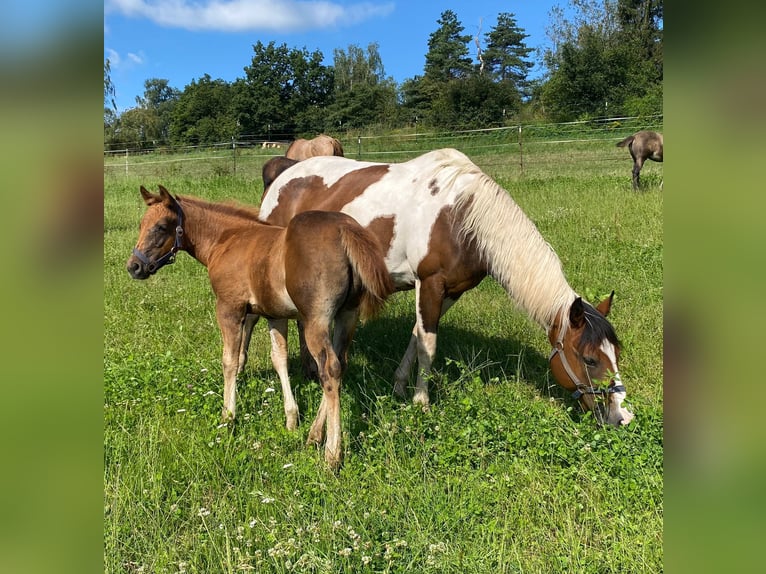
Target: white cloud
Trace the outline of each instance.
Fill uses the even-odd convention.
[[[193,30],[236,31],[259,30],[270,30],[283,32],[347,26],[372,18],[386,16],[394,10],[393,2],[379,4],[367,2],[345,6],[336,2],[319,0],[105,0],[105,13],[117,12],[129,17],[144,18],[163,26]]]
[[[142,64],[144,60],[143,55],[139,55],[134,53],[128,53],[127,56],[133,63],[138,64]]]
[[[110,48],[106,48],[105,51],[110,62],[110,67],[113,69],[119,67],[121,60],[119,53],[114,50]]]

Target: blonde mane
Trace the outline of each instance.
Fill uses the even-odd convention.
[[[577,295],[566,280],[558,256],[536,227],[504,189],[468,161],[475,176],[461,194],[456,205],[462,220],[462,232],[475,243],[492,276],[505,288],[511,298],[540,325],[548,330],[558,315],[568,310]]]

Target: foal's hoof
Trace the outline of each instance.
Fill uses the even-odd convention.
[[[292,413],[286,413],[286,426],[287,430],[292,431],[296,430],[298,426],[298,412]]]
[[[430,409],[430,400],[427,392],[419,392],[417,390],[413,398],[413,404],[421,406],[424,412],[428,412]]]
[[[307,439],[306,444],[308,446],[313,446],[320,447],[323,442],[324,438],[321,433],[314,433],[310,432]]]

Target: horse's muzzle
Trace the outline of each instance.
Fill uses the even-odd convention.
[[[127,270],[130,275],[133,279],[141,280],[146,279],[152,274],[148,267],[144,264],[135,256],[131,256],[127,263]]]

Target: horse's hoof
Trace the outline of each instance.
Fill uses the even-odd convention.
[[[421,406],[424,412],[430,411],[430,400],[427,392],[419,392],[417,390],[413,398],[413,404]]]
[[[330,454],[326,451],[325,455],[325,459],[328,466],[333,473],[338,473],[340,469],[342,462],[342,458],[340,454],[334,455]]]
[[[233,426],[233,424],[235,417],[234,413],[230,411],[224,407],[222,411],[221,424],[223,426]]]
[[[316,433],[309,433],[306,443],[307,446],[314,446],[318,447],[322,444],[323,440],[323,435]]]
[[[287,430],[292,431],[296,430],[298,426],[298,415],[297,411],[292,413],[286,413],[286,426]]]

